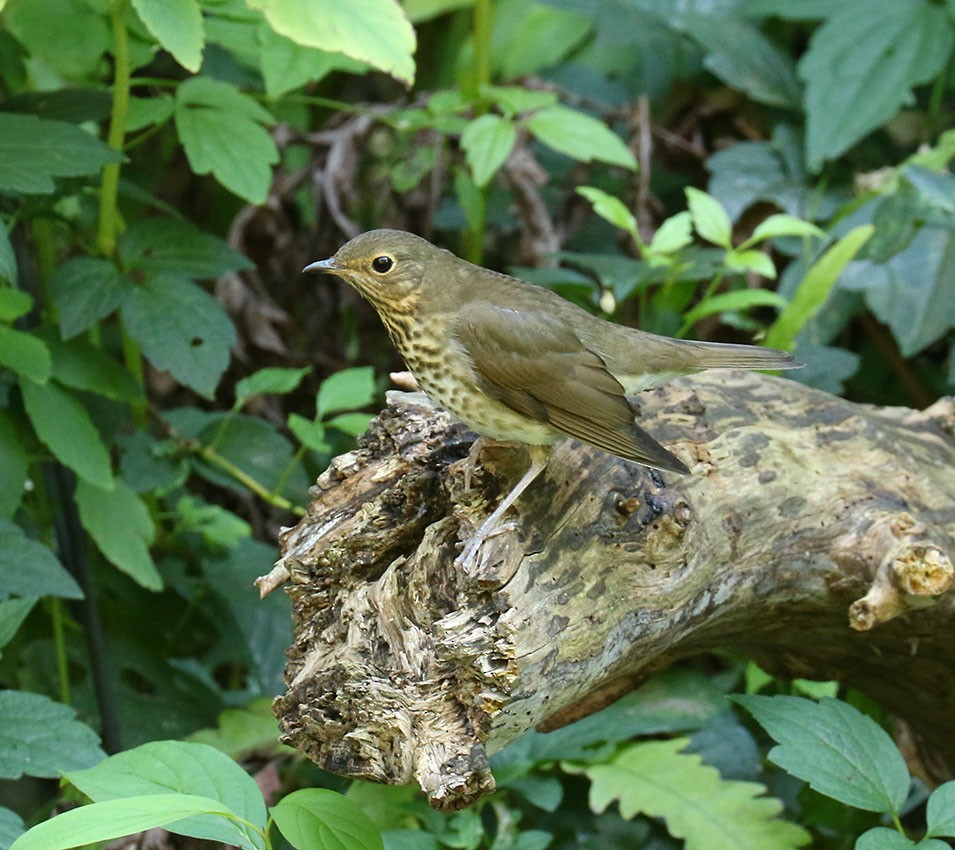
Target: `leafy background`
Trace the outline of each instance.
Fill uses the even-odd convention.
[[[176,833],[255,847],[271,846],[263,793],[276,826],[294,846],[319,845],[332,822],[346,845],[407,847],[672,847],[756,846],[881,847],[936,846],[952,832],[950,785],[932,794],[911,779],[882,730],[879,707],[833,683],[777,683],[741,659],[720,655],[680,667],[602,713],[551,736],[527,735],[494,759],[501,791],[480,806],[452,816],[430,812],[413,790],[342,783],[278,748],[267,702],[279,689],[291,619],[281,593],[259,603],[250,582],[274,561],[276,532],[302,512],[314,477],[362,432],[398,362],[369,309],[336,281],[303,280],[298,271],[365,228],[388,225],[416,231],[490,267],[512,269],[614,319],[672,335],[764,341],[793,350],[810,365],[793,378],[865,402],[922,406],[955,389],[955,191],[951,88],[955,6],[950,0],[592,0],[350,0],[0,0],[0,779],[0,847],[66,799],[95,801],[29,834],[42,848],[165,824]],[[820,712],[869,744],[834,754],[812,730]],[[822,780],[848,763],[872,781],[867,797]],[[259,790],[238,800],[219,790],[240,785],[233,758],[256,776]],[[735,708],[730,691],[785,695],[742,698]]]

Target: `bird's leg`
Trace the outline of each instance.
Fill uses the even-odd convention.
[[[501,518],[545,468],[550,447],[529,445],[528,450],[531,456],[531,463],[528,469],[494,511],[481,524],[467,542],[459,556],[455,560],[455,566],[468,568],[485,541],[509,528],[510,524],[501,522]]]

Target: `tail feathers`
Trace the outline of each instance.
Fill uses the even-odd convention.
[[[779,370],[802,368],[805,364],[795,359],[790,353],[775,349],[743,344],[734,344],[700,341],[687,341],[686,345],[691,346],[694,352],[693,363],[695,369],[722,368],[733,368]]]

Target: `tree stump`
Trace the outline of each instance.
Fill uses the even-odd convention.
[[[943,399],[924,412],[857,405],[788,380],[745,372],[717,371],[680,379],[641,395],[641,425],[692,468],[690,477],[656,472],[569,440],[556,445],[547,468],[515,505],[513,523],[486,543],[468,571],[452,564],[461,545],[528,465],[523,448],[489,448],[465,490],[465,457],[475,436],[417,394],[394,393],[355,451],[335,459],[314,488],[307,516],[281,536],[281,558],[263,590],[288,577],[296,628],[286,670],[288,692],[274,701],[284,740],[333,773],[391,783],[418,782],[436,808],[463,807],[495,786],[486,758],[529,728],[553,729],[600,709],[678,658],[722,648],[736,649],[777,675],[841,680],[867,693],[907,723],[927,771],[937,778],[951,776],[955,758],[955,595],[955,399]]]

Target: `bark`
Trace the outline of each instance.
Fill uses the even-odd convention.
[[[568,440],[556,446],[545,471],[517,502],[509,528],[488,541],[468,570],[453,566],[458,549],[529,463],[525,448],[487,448],[466,488],[466,456],[474,435],[415,395],[395,393],[356,451],[337,458],[319,480],[307,516],[281,536],[282,558],[263,586],[275,586],[288,571],[296,638],[288,653],[287,693],[274,702],[285,740],[331,772],[393,783],[417,781],[437,808],[462,807],[495,787],[486,757],[531,727],[553,729],[599,709],[681,657],[722,648],[736,649],[779,675],[839,680],[863,690],[905,721],[926,773],[937,779],[951,776],[955,760],[955,595],[950,591],[955,567],[955,399],[943,399],[925,412],[860,406],[784,379],[725,370],[679,380],[641,396],[644,427],[692,468],[692,476],[661,474]]]

